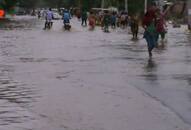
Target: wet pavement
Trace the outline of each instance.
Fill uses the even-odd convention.
[[[0,26],[0,123],[0,130],[128,130],[191,130],[191,50],[191,35],[186,32],[186,26],[177,29],[169,27],[168,37],[164,43],[159,45],[158,49],[154,50],[152,59],[148,58],[146,43],[141,34],[138,41],[133,41],[127,30],[112,30],[111,33],[103,33],[99,27],[94,31],[90,31],[86,28],[80,27],[80,22],[75,19],[72,20],[72,32],[64,31],[62,27],[62,21],[54,21],[54,27],[50,30],[43,30],[43,20],[38,20],[34,17],[25,16],[21,17],[17,17],[11,21],[7,21],[6,24]]]

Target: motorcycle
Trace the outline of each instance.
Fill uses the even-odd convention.
[[[64,29],[70,31],[71,27],[70,22],[69,20],[64,20]]]

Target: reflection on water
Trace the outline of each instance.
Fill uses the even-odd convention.
[[[191,46],[191,38],[191,33],[187,35],[187,39],[188,37],[187,41],[190,41],[190,42],[187,42],[188,45]]]
[[[0,98],[1,100],[5,100],[9,102],[10,103],[15,103],[19,105],[19,106],[26,107],[30,106],[30,103],[33,102],[33,95],[35,95],[34,90],[33,92],[32,88],[27,88],[25,84],[20,84],[16,82],[6,79],[6,81],[4,79],[2,80],[0,79],[0,85],[1,84],[0,93]],[[5,82],[3,83],[1,83],[1,82]],[[7,82],[8,83],[4,83],[6,82]]]
[[[0,126],[9,126],[16,123],[24,123],[35,119],[31,113],[28,110],[37,97],[37,92],[34,87],[29,87],[25,84],[17,82],[13,80],[11,74],[15,73],[14,72],[14,67],[9,65],[0,65]]]
[[[149,58],[148,63],[146,67],[146,70],[149,72],[153,70],[154,68],[155,70],[157,66],[155,62],[152,58]]]
[[[16,18],[17,20],[14,19],[1,21],[0,24],[0,31],[2,31],[2,33],[0,36],[0,57],[3,64],[0,64],[0,130],[7,130],[7,127],[15,128],[14,127],[15,124],[21,124],[21,123],[25,124],[35,120],[34,113],[33,115],[31,111],[30,113],[30,108],[32,107],[32,103],[33,103],[37,100],[38,96],[38,91],[35,86],[24,83],[18,81],[14,78],[15,72],[15,66],[13,65],[9,65],[9,62],[13,62],[8,60],[8,58],[14,55],[13,53],[17,48],[18,44],[17,43],[17,39],[20,37],[15,30],[23,30],[32,28],[36,23],[35,19],[31,17],[27,18],[21,17],[20,18]],[[12,30],[10,31],[3,31],[5,30]],[[16,128],[13,130],[17,130]]]
[[[57,53],[56,51],[57,47],[61,47],[55,42],[63,43],[62,39],[57,39],[57,35],[51,30],[51,35],[48,35],[42,32],[42,37],[38,37],[32,29],[29,34],[27,34],[25,38],[19,38],[26,31],[17,31],[17,29],[30,28],[36,23],[31,19],[24,20],[19,18],[19,20],[5,23],[3,27],[0,27],[0,30],[3,29],[2,34],[0,37],[0,58],[4,58],[3,60],[10,62],[2,62],[4,64],[0,65],[0,130],[2,125],[6,127],[15,124],[25,123],[36,120],[36,116],[30,111],[30,109],[35,101],[38,100],[38,95],[39,91],[32,85],[16,80],[13,75],[16,72],[20,71],[15,68],[15,66],[5,64],[15,63],[12,59],[16,61],[16,66],[23,67],[22,65],[27,68],[32,66],[33,62],[36,65],[40,64],[45,65],[53,62],[57,64],[62,63],[67,70],[67,63],[75,62],[76,66],[80,66],[97,67],[90,69],[98,73],[103,73],[109,76],[113,74],[128,75],[127,79],[132,85],[147,93],[153,97],[156,97],[182,115],[191,121],[190,117],[186,117],[189,113],[186,109],[190,107],[190,102],[185,98],[180,100],[185,102],[184,107],[179,110],[181,106],[179,97],[185,97],[181,96],[188,91],[187,87],[181,87],[187,83],[191,86],[191,80],[190,75],[182,75],[185,68],[187,68],[185,74],[190,73],[189,65],[191,60],[190,59],[191,55],[189,47],[185,47],[185,45],[190,45],[190,35],[187,40],[187,36],[181,34],[177,34],[174,32],[170,34],[168,43],[161,43],[158,48],[153,51],[153,59],[147,59],[147,47],[144,39],[140,39],[137,41],[131,41],[127,40],[127,35],[111,33],[110,37],[107,36],[100,40],[95,34],[90,42],[86,36],[88,46],[82,47],[78,42],[77,45],[73,43],[69,46],[67,46],[66,42],[62,45],[69,47],[68,51],[60,50],[65,48],[59,48]],[[63,73],[58,73],[57,79],[61,80],[67,78],[70,71]],[[19,42],[30,40],[30,38],[38,43],[31,44],[27,42],[25,43],[19,44]],[[52,37],[51,42],[56,44],[51,44],[44,39],[48,36]],[[76,53],[70,53],[70,49],[72,50],[75,48]],[[72,68],[71,70],[78,70],[78,67],[76,68]],[[107,65],[107,69],[101,69]],[[80,72],[86,71],[80,68]],[[80,32],[77,37],[81,38]],[[47,46],[40,47],[46,43]],[[5,30],[11,29],[11,31],[3,31]],[[81,48],[87,48],[83,50],[83,54]],[[33,50],[34,48],[34,53],[29,53]],[[181,88],[182,93],[178,93]],[[79,52],[80,57],[76,56]],[[186,56],[185,54],[185,50],[187,50]],[[50,68],[54,73],[54,69]],[[178,78],[176,74],[182,74],[178,76]],[[93,50],[93,53],[88,53]],[[69,36],[71,32],[66,35]],[[33,35],[29,37],[30,33]],[[51,52],[50,49],[55,50]],[[181,71],[179,67],[183,68]],[[187,114],[181,113],[182,111]],[[46,51],[49,51],[49,55]],[[87,69],[89,68],[85,67],[83,68]],[[185,107],[186,103],[188,107]],[[187,77],[183,79],[182,77]],[[173,97],[174,94],[176,98]]]
[[[147,63],[144,69],[145,71],[144,70],[145,74],[143,75],[141,75],[145,78],[145,82],[146,80],[147,82],[155,85],[158,83],[156,81],[158,80],[157,69],[157,65],[153,59],[151,58],[149,58]]]
[[[145,92],[150,96],[155,98],[175,113],[180,117],[181,117],[184,122],[191,124],[191,115],[190,117],[191,112],[190,110],[191,106],[190,102],[190,98],[191,88],[190,90],[191,84],[191,65],[190,67],[191,61],[191,53],[190,49],[191,45],[191,34],[185,34],[183,29],[176,30],[170,29],[167,37],[168,41],[164,43],[160,42],[159,47],[153,51],[153,58],[148,60],[143,63],[141,62],[137,62],[136,66],[143,69],[139,71],[133,71],[135,76],[130,80],[132,85],[136,86],[136,87]]]

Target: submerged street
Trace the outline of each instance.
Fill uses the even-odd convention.
[[[186,32],[186,25],[179,28],[173,28],[169,25],[167,39],[163,45],[160,43],[158,48],[153,51],[153,58],[149,59],[145,40],[141,33],[137,41],[131,40],[132,36],[125,30],[119,29],[113,30],[109,33],[104,33],[99,26],[93,31],[89,31],[88,28],[82,27],[80,22],[75,18],[72,19],[72,30],[69,32],[63,30],[63,24],[60,20],[55,21],[52,30],[43,30],[44,22],[33,17],[25,16],[16,16],[14,20],[5,24],[5,26],[0,26],[0,130],[191,130],[191,35]]]

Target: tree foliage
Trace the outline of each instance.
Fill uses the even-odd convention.
[[[6,10],[4,11],[8,11],[12,10],[17,2],[16,0],[0,0],[0,8]]]
[[[35,8],[40,1],[38,0],[17,0],[17,4],[20,8],[21,7],[29,9]]]
[[[0,0],[0,8],[2,8],[6,10],[10,10],[17,2],[17,5],[24,8],[30,9],[40,6],[38,5],[43,5],[47,7],[51,7],[58,8],[63,7],[67,8],[72,7],[76,7],[85,8],[89,9],[93,7],[101,7],[101,4],[102,0]],[[128,9],[130,14],[134,14],[138,12],[139,13],[144,11],[144,0],[128,0]],[[116,7],[120,10],[124,10],[125,6],[125,0],[104,0],[105,2],[105,6],[106,8],[112,6]],[[148,3],[150,3],[154,0],[148,0]],[[171,1],[175,1],[173,0],[168,0]]]

